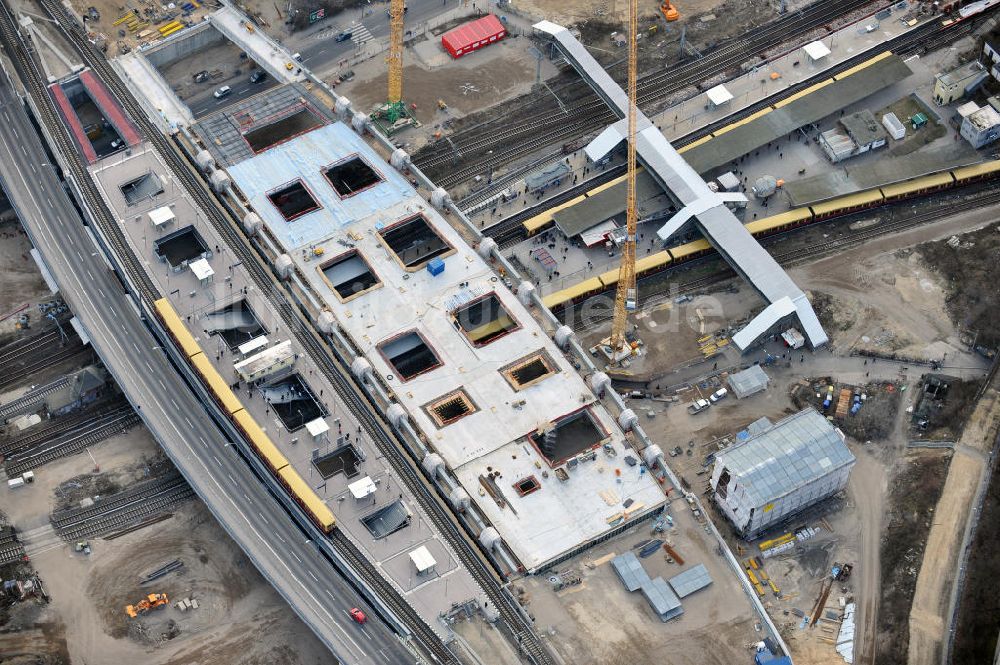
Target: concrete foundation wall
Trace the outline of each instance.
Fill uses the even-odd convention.
[[[166,67],[198,51],[225,41],[225,36],[220,32],[207,20],[197,26],[181,31],[176,39],[170,39],[148,50],[144,50],[143,54],[149,62],[159,69]],[[211,67],[207,67],[212,63],[206,63],[206,69]]]

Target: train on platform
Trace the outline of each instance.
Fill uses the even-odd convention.
[[[920,177],[900,183],[862,191],[825,202],[793,209],[773,216],[747,223],[745,226],[755,238],[763,238],[806,225],[919,196],[960,187],[976,182],[1000,177],[1000,160],[993,160]],[[640,279],[703,256],[715,250],[704,238],[666,249],[636,261],[636,278]],[[608,291],[617,286],[618,270],[612,270],[543,297],[543,304],[554,312],[583,301],[594,295]],[[553,226],[550,216],[549,224],[543,228],[535,228],[531,236]],[[526,229],[533,219],[540,219],[544,214],[525,221]]]
[[[174,308],[165,297],[154,302],[155,311],[173,340],[219,406],[243,435],[255,453],[318,527],[326,534],[330,534],[336,524],[335,515],[293,468],[287,459],[243,406],[230,387],[211,363]]]

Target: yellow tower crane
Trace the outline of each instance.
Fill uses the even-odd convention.
[[[622,357],[629,344],[626,335],[628,323],[628,313],[637,307],[637,294],[635,270],[636,238],[637,228],[636,185],[636,149],[635,145],[637,117],[637,52],[638,0],[629,0],[628,65],[628,126],[627,149],[627,187],[626,214],[627,232],[622,254],[615,303],[613,322],[610,339],[611,357],[613,361]]]
[[[394,123],[405,114],[405,107],[402,99],[404,16],[406,9],[405,0],[391,0],[389,9],[390,25],[390,39],[387,59],[388,67],[388,95],[385,116],[389,123]]]

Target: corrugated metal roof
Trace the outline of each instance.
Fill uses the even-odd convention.
[[[614,558],[611,563],[615,571],[628,591],[632,592],[641,588],[642,584],[648,581],[649,577],[634,552],[629,551]]]
[[[704,564],[699,564],[669,579],[668,581],[671,587],[677,594],[680,598],[684,598],[712,584],[712,579]]]
[[[738,398],[742,398],[756,393],[766,389],[769,382],[769,378],[762,368],[758,365],[753,365],[747,369],[733,374],[728,377],[729,384]]]
[[[644,583],[641,588],[643,595],[660,618],[664,622],[683,614],[683,610],[680,599],[674,591],[661,576]]]
[[[685,152],[684,156],[698,173],[704,173],[725,165],[768,143],[778,139],[803,126],[816,122],[840,109],[845,108],[910,75],[913,71],[897,56],[893,55],[859,71],[820,88],[779,108],[743,124]]]
[[[441,38],[442,43],[453,52],[463,50],[475,43],[494,35],[505,33],[506,29],[497,17],[491,13],[483,17],[459,26],[445,33]]]
[[[853,465],[855,458],[833,425],[814,409],[810,408],[780,420],[771,428],[743,442],[737,443],[716,455],[716,464],[725,467],[749,498],[748,504],[760,506],[845,466]]]

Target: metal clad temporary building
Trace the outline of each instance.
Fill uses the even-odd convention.
[[[506,35],[506,29],[498,18],[491,13],[481,18],[459,26],[445,33],[441,38],[442,44],[451,55],[456,58],[500,40]]]
[[[733,374],[728,377],[728,382],[737,398],[741,399],[762,391],[768,388],[769,378],[762,368],[758,365],[753,365],[747,369]]]
[[[711,482],[716,502],[744,538],[753,539],[765,530],[821,500],[841,490],[846,486],[855,458],[846,445],[843,435],[817,411],[811,408],[785,418],[766,430],[717,454]]]

